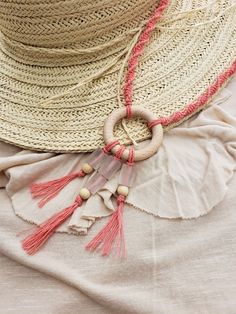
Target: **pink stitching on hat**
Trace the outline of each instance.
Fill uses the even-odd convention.
[[[131,105],[132,107],[133,95],[133,84],[135,76],[135,71],[138,64],[138,60],[139,58],[142,54],[144,50],[145,45],[149,42],[153,29],[154,29],[157,22],[161,17],[165,8],[166,8],[169,2],[169,0],[161,0],[158,6],[155,10],[151,17],[148,21],[136,44],[133,49],[130,57],[128,63],[128,69],[125,81],[124,90],[124,96],[125,104],[127,107],[127,117],[130,118],[132,114]]]
[[[165,117],[159,118],[150,122],[149,122],[148,126],[150,129],[156,125],[159,124],[163,124],[161,125],[166,126],[170,124],[179,122],[179,121],[195,112],[205,105],[222,86],[235,72],[236,74],[236,61],[234,61],[232,65],[224,72],[218,76],[214,83],[208,87],[204,93],[195,101],[187,105],[184,109],[177,112],[168,117]]]

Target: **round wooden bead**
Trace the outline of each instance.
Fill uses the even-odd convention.
[[[86,188],[82,188],[79,193],[79,195],[80,195],[82,199],[87,200],[91,195],[90,191]]]
[[[88,164],[89,163],[85,163],[82,165],[82,169],[84,173],[88,174],[92,172],[93,171],[93,167]]]
[[[125,196],[127,196],[129,192],[129,188],[128,187],[123,185],[119,185],[117,189],[117,193],[120,195]]]

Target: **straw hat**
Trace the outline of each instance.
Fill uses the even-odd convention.
[[[42,1],[38,0],[0,0],[0,121],[0,139],[26,148],[44,151],[68,152],[90,151],[103,144],[102,129],[106,118],[114,109],[124,105],[122,92],[123,80],[129,55],[148,18],[158,4],[158,0],[69,0],[65,1],[53,0]],[[138,66],[134,84],[134,104],[148,108],[158,117],[162,118],[166,130],[178,124],[205,106],[236,70],[236,4],[234,0],[172,0],[157,24],[150,42],[146,47]],[[116,135],[122,141],[127,144],[132,136],[137,141],[143,141],[151,136],[143,122],[133,119],[117,126]]]

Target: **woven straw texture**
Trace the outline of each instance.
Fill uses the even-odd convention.
[[[50,0],[0,0],[0,129],[0,139],[27,148],[44,151],[67,152],[75,152],[90,151],[103,144],[103,127],[105,119],[114,109],[124,105],[122,91],[128,56],[146,21],[159,3],[155,0],[144,1],[140,0],[68,0],[64,1]],[[235,70],[236,50],[236,2],[229,0],[172,0],[154,29],[150,42],[145,48],[136,72],[133,104],[143,106],[153,111],[157,117],[167,118],[179,112],[198,99],[227,69]],[[124,143],[130,143],[130,137],[140,142],[151,136],[144,122],[137,120],[130,120],[125,122],[128,133],[124,131],[124,124],[118,124],[115,135]],[[211,100],[211,92],[204,102],[193,110],[175,120],[170,120],[165,126],[166,130],[179,123],[205,106]],[[220,88],[227,80],[222,80],[218,83]]]

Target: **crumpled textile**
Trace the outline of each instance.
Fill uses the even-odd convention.
[[[65,234],[55,234],[36,255],[30,256],[23,251],[20,242],[20,237],[16,237],[16,233],[29,227],[28,223],[21,219],[17,219],[12,208],[10,199],[4,189],[0,189],[0,254],[4,255],[5,259],[0,258],[0,312],[14,314],[39,314],[43,313],[52,314],[75,314],[79,313],[90,314],[200,314],[235,314],[236,302],[236,248],[235,244],[236,232],[235,224],[236,220],[236,197],[235,193],[236,177],[236,171],[228,184],[228,188],[225,198],[209,214],[195,219],[159,219],[127,205],[124,214],[124,226],[128,256],[125,260],[118,259],[113,256],[104,257],[97,253],[92,253],[85,250],[84,246],[103,226],[107,218],[101,219],[92,227],[87,236],[77,236]]]
[[[236,102],[236,96],[232,97],[233,87],[233,81],[219,95],[209,107],[181,125],[165,133],[163,142],[157,154],[147,160],[137,163],[136,167],[137,175],[133,186],[127,198],[127,203],[140,210],[159,217],[171,219],[176,218],[188,219],[195,218],[206,214],[223,199],[226,193],[228,184],[235,168],[236,154],[236,106],[232,105]],[[39,224],[60,210],[72,204],[85,179],[77,178],[67,186],[52,200],[42,208],[38,208],[37,201],[30,196],[29,185],[33,182],[42,182],[58,178],[79,167],[86,158],[86,154],[64,154],[42,153],[19,149],[1,142],[0,150],[1,154],[0,161],[0,184],[6,187],[7,192],[11,199],[16,215],[29,222]],[[71,218],[58,228],[58,231],[71,233],[86,234],[97,218],[108,216],[114,211],[114,195],[118,182],[118,173],[108,182],[101,191],[92,197],[74,212]]]
[[[176,135],[173,147],[184,157],[183,164],[171,153],[171,161],[164,158],[171,148],[168,144],[171,140],[168,134],[165,135],[164,147],[170,148],[163,152],[164,160],[158,164],[172,165],[165,174],[175,178],[175,182],[181,182],[182,186],[192,184],[196,176],[200,191],[207,196],[219,204],[209,209],[210,213],[196,219],[160,219],[155,215],[144,212],[153,207],[160,213],[160,207],[156,206],[158,199],[155,192],[148,189],[148,194],[136,195],[143,204],[148,204],[147,208],[135,208],[127,204],[124,211],[124,228],[128,255],[126,260],[115,259],[111,256],[107,258],[85,251],[84,247],[104,225],[108,218],[98,220],[85,237],[63,234],[54,235],[35,256],[28,256],[22,249],[17,233],[30,227],[27,222],[15,216],[15,212],[26,213],[28,220],[37,218],[39,220],[47,216],[52,207],[37,209],[28,193],[27,182],[37,180],[46,175],[53,179],[67,172],[70,167],[62,155],[28,152],[4,143],[0,144],[0,229],[0,296],[0,312],[15,314],[38,314],[42,313],[55,314],[93,313],[100,314],[197,314],[201,313],[214,314],[235,314],[236,302],[236,248],[235,244],[236,232],[235,224],[236,214],[235,130],[236,108],[236,79],[234,79],[223,92],[210,108],[196,116],[174,131],[180,132],[185,127],[185,138],[189,139],[189,134],[195,130],[195,139],[199,144],[190,147],[190,141],[180,149],[179,145],[184,140],[184,131],[179,142]],[[190,202],[193,194],[185,193],[176,183],[175,195],[181,204],[182,213],[177,210],[176,201],[171,205],[168,197],[161,211],[166,218],[172,218],[169,211],[180,216],[184,213],[200,214],[197,204]],[[112,211],[109,187],[103,191],[103,198],[98,194],[91,202],[91,211],[96,209],[99,217],[103,209],[106,214]],[[57,209],[64,203],[72,201],[59,197],[49,203]],[[74,215],[68,223],[77,223],[81,216]],[[78,193],[79,179],[75,185],[74,193]],[[208,182],[200,181],[199,177],[206,178],[206,172]],[[93,209],[92,201],[101,204]],[[142,186],[144,191],[146,185],[151,186],[148,180]],[[67,225],[63,225],[64,231],[68,232]],[[204,192],[199,186],[208,187]],[[21,202],[28,203],[27,207],[22,206]],[[152,178],[153,167],[148,175]],[[35,164],[40,165],[35,172]],[[193,160],[186,158],[195,155]],[[209,132],[204,134],[201,128]],[[184,178],[193,178],[185,182]],[[89,208],[83,208],[88,214]],[[62,166],[57,168],[59,161]],[[29,217],[32,209],[34,214]],[[214,173],[208,169],[215,169]],[[191,155],[186,156],[184,151]],[[71,159],[76,157],[70,154]],[[72,190],[68,187],[67,193]],[[184,173],[178,172],[180,168]],[[187,132],[188,122],[190,127]],[[19,192],[23,193],[22,199]]]

